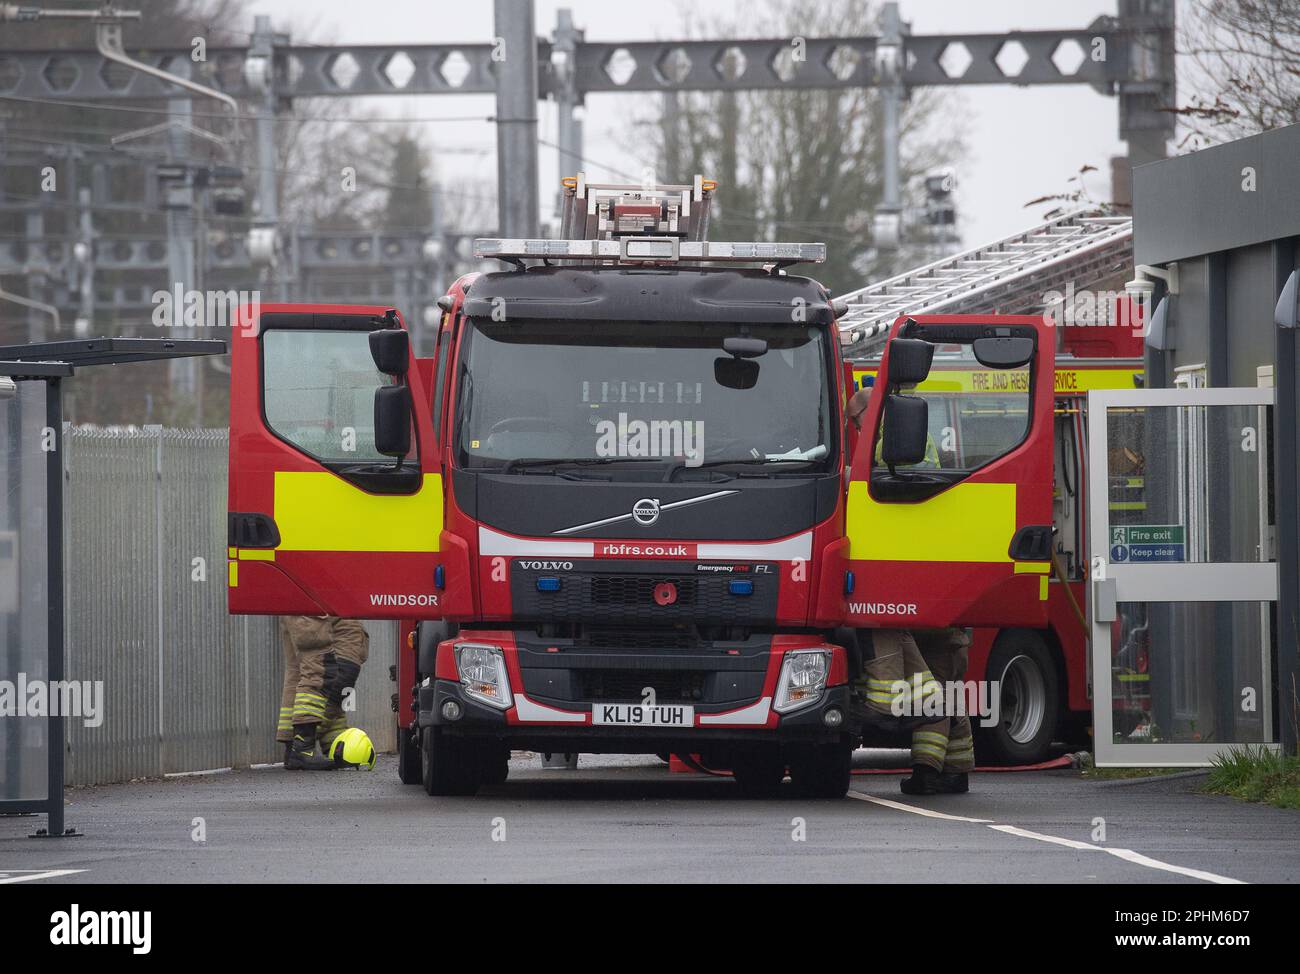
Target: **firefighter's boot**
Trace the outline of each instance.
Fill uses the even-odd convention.
[[[296,725],[293,740],[286,745],[284,764],[285,770],[311,770],[316,771],[333,770],[338,766],[331,760],[315,753],[317,724]]]
[[[940,773],[928,765],[922,764],[914,764],[912,775],[902,780],[899,785],[902,793],[909,795],[934,795],[942,792],[941,777]]]
[[[969,792],[969,778],[967,772],[944,772],[939,775],[940,792],[946,794],[962,794]]]

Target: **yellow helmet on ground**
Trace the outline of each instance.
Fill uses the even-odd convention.
[[[368,735],[359,728],[349,728],[342,731],[329,746],[328,756],[338,765],[346,767],[355,767],[367,770],[373,769],[376,759],[374,747]]]

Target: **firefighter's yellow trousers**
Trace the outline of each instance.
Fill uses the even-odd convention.
[[[974,769],[974,754],[970,720],[967,714],[951,714],[916,728],[912,734],[911,756],[913,765],[926,765],[938,771],[949,773],[965,773]],[[924,661],[936,680],[945,687],[964,680],[968,662],[969,633],[964,629],[951,628],[934,630],[915,630],[913,635]]]
[[[284,663],[284,676],[276,738],[278,742],[287,743],[293,739],[296,726],[317,724],[316,735],[324,750],[349,725],[342,704],[342,690],[354,686],[361,667],[368,657],[368,635],[359,621],[325,616],[282,616],[279,625]]]

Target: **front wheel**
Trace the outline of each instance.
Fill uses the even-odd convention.
[[[1047,758],[1057,728],[1060,699],[1058,670],[1044,641],[1038,633],[1030,630],[1009,630],[998,636],[990,654],[984,678],[995,684],[999,695],[998,723],[984,728],[977,719],[974,729],[978,735],[977,754],[982,763],[1013,766],[1037,763]]]
[[[509,772],[510,749],[503,745],[489,745],[485,746],[480,755],[481,769],[481,782],[485,785],[499,785],[506,782]]]
[[[853,746],[845,744],[817,745],[809,753],[792,758],[790,764],[790,776],[797,792],[804,797],[813,798],[840,799],[850,790]]]
[[[429,726],[422,731],[420,752],[423,788],[429,796],[470,796],[476,793],[480,784],[479,768],[469,744],[463,740],[443,735],[437,727]]]
[[[747,798],[772,798],[778,795],[785,776],[785,764],[777,750],[773,748],[759,752],[737,754],[732,761],[732,774],[743,796]]]
[[[418,732],[416,728],[405,729],[397,724],[396,729],[398,775],[401,782],[407,785],[421,784],[422,780],[421,753],[416,736]]]

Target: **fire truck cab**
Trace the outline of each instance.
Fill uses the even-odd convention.
[[[863,657],[859,628],[1035,623],[1042,616],[1036,566],[1051,522],[1051,320],[897,322],[860,435],[845,428],[848,387],[832,299],[820,284],[783,268],[823,257],[825,245],[706,241],[710,182],[658,187],[600,186],[567,179],[562,239],[477,241],[477,255],[503,259],[512,269],[460,278],[445,295],[432,358],[416,358],[398,313],[382,307],[264,306],[233,341],[229,601],[232,613],[303,613],[406,620],[395,675],[400,777],[435,794],[469,794],[506,776],[509,751],[699,754],[708,765],[729,768],[747,794],[771,794],[787,773],[806,795],[842,796],[862,730],[851,694]],[[939,343],[964,349],[972,371],[1014,384],[1025,397],[1019,434],[983,444],[962,469],[926,470],[927,403],[912,394]]]

